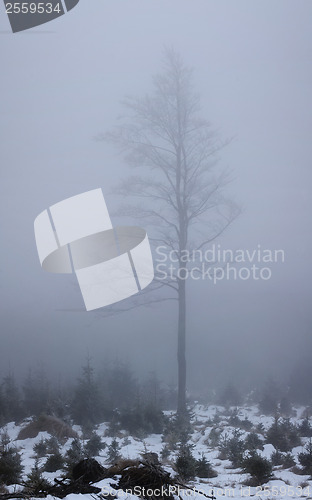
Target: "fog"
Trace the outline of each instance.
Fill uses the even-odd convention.
[[[121,102],[125,95],[142,96],[152,91],[152,76],[162,71],[163,47],[175,47],[187,65],[194,68],[194,86],[201,96],[202,116],[208,119],[224,138],[231,137],[231,142],[219,155],[219,168],[230,168],[233,180],[226,190],[242,207],[241,215],[216,243],[227,249],[283,249],[285,262],[272,263],[270,280],[224,280],[214,284],[210,280],[188,281],[187,340],[188,388],[194,395],[231,382],[243,388],[271,377],[286,383],[296,364],[311,356],[311,222],[312,38],[311,25],[312,5],[308,0],[292,1],[242,0],[235,2],[205,0],[111,1],[82,0],[72,11],[47,25],[12,35],[3,3],[0,7],[1,79],[1,303],[0,377],[11,370],[20,378],[25,376],[29,367],[42,363],[50,377],[75,378],[88,353],[96,367],[113,360],[128,361],[138,378],[154,370],[164,382],[175,385],[177,381],[176,347],[177,314],[176,305],[169,302],[108,317],[98,311],[86,313],[75,276],[50,274],[41,269],[36,249],[33,227],[35,217],[47,207],[70,196],[101,187],[111,215],[121,202],[114,193],[114,186],[131,173],[125,161],[112,146],[94,139],[98,134],[113,129],[123,111]],[[113,224],[118,224],[118,218],[112,215]]]

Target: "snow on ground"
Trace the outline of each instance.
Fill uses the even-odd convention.
[[[192,435],[191,440],[194,445],[193,454],[195,458],[200,458],[204,454],[218,474],[217,477],[189,482],[189,486],[209,495],[214,494],[217,498],[228,497],[237,500],[255,496],[262,500],[297,498],[312,498],[312,482],[309,476],[300,475],[296,474],[289,469],[274,467],[273,471],[274,475],[270,481],[259,487],[251,487],[244,484],[250,476],[239,469],[233,469],[229,460],[222,460],[218,457],[220,451],[209,446],[208,437],[217,420],[217,426],[223,435],[232,436],[235,428],[229,424],[229,412],[222,407],[214,405],[205,406],[197,404],[193,410],[193,422],[195,431]],[[142,439],[130,436],[125,431],[122,436],[116,438],[121,448],[120,452],[123,458],[136,459],[144,452],[155,452],[159,455],[164,445],[161,435],[152,434]],[[21,427],[10,422],[2,430],[6,430],[12,442],[22,454],[22,463],[24,468],[24,480],[35,462],[33,446],[42,439],[51,438],[47,432],[40,432],[37,437],[32,439],[16,440]],[[238,408],[236,414],[241,420],[248,419],[253,424],[253,430],[261,423],[265,432],[272,424],[275,418],[268,416],[260,415],[256,406]],[[103,494],[108,493],[116,494],[119,500],[137,500],[136,496],[112,488],[115,482],[111,479],[105,479],[95,485],[102,488]],[[180,496],[180,500],[187,500],[191,497],[195,500],[202,500],[206,498],[191,489],[186,492],[182,490],[172,492]],[[109,424],[103,423],[98,426],[96,432],[107,445],[111,444],[113,438],[105,436]],[[98,497],[94,494],[84,495],[72,494],[67,496],[65,500],[93,500]],[[269,458],[275,450],[272,444],[264,444],[264,449],[258,452],[264,457]],[[176,456],[172,454],[164,466],[173,476],[175,473],[172,466]],[[302,438],[302,445],[293,449],[292,453],[295,458],[303,449],[309,438]],[[107,453],[105,448],[96,459],[104,466],[106,466]],[[304,408],[296,408],[296,416],[289,419],[295,423],[300,421]],[[43,473],[52,483],[54,478],[60,477],[61,471],[53,473]],[[73,439],[67,440],[60,450],[63,455],[69,447]],[[21,487],[12,485],[8,487],[10,492],[17,492]],[[74,426],[75,431],[82,437],[80,426]],[[241,430],[242,439],[248,435],[247,431]],[[42,457],[39,461],[39,467],[47,459]],[[173,412],[165,412],[169,417]],[[259,433],[259,437],[263,439],[263,435]],[[51,500],[55,497],[47,496]]]

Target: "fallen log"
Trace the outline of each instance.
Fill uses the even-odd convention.
[[[144,461],[142,461],[136,466],[130,466],[121,470],[121,476],[118,483],[119,488],[146,500],[173,500],[174,495],[180,496],[180,490],[191,490],[212,500],[215,500],[216,497],[205,494],[195,488],[192,488],[178,481],[171,477],[170,473],[166,471],[158,464]]]
[[[91,484],[99,481],[105,478],[112,478],[119,476],[118,483],[112,488],[120,489],[133,494],[140,498],[147,500],[174,500],[174,496],[178,496],[182,500],[180,494],[181,490],[190,490],[211,500],[216,500],[215,496],[206,494],[193,487],[186,485],[171,477],[170,472],[165,471],[157,461],[143,460],[121,460],[111,467],[107,469],[103,467],[94,459],[86,459],[79,462],[73,469],[73,479],[54,479],[55,484],[46,487],[46,490],[36,494],[29,491],[29,490],[16,493],[8,493],[0,494],[0,500],[20,499],[43,498],[49,495],[59,498],[64,498],[70,494],[96,494],[99,498],[107,500],[112,500],[117,497],[111,494],[104,495],[102,489]]]

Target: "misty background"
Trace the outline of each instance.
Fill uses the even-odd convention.
[[[112,361],[128,362],[138,378],[154,370],[163,382],[175,385],[177,378],[176,349],[176,309],[173,303],[162,303],[152,308],[140,308],[108,319],[98,311],[86,313],[75,276],[50,274],[41,269],[34,240],[33,221],[40,212],[56,202],[101,186],[114,225],[119,222],[112,214],[121,201],[113,193],[114,185],[131,173],[125,162],[112,146],[93,140],[97,135],[113,128],[122,112],[121,102],[125,95],[142,96],[152,91],[152,75],[161,72],[163,46],[173,47],[180,53],[186,65],[194,67],[194,85],[202,100],[202,116],[210,121],[223,138],[232,137],[231,144],[220,153],[219,168],[231,168],[233,180],[227,191],[243,208],[242,214],[218,242],[224,248],[254,249],[259,244],[264,248],[285,250],[285,263],[272,264],[272,278],[268,281],[222,281],[215,285],[206,280],[189,283],[187,329],[188,388],[194,395],[231,382],[244,389],[271,376],[286,383],[295,366],[311,360],[311,222],[312,40],[311,23],[312,7],[309,1],[212,1],[162,0],[157,2],[138,0],[110,1],[80,0],[79,4],[69,13],[52,22],[27,32],[11,34],[4,6],[0,3],[1,80],[1,266],[0,271],[1,303],[0,378],[10,370],[19,378],[25,378],[29,367],[43,365],[49,377],[69,380],[76,377],[88,353],[97,368]]]

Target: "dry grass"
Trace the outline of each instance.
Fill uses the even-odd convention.
[[[39,432],[47,432],[61,441],[71,437],[78,437],[77,433],[67,424],[58,418],[53,416],[43,414],[33,420],[23,428],[20,431],[18,435],[17,440],[22,440],[30,438],[35,438]]]

